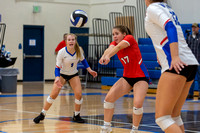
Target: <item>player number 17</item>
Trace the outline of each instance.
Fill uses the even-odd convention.
[[[127,63],[129,63],[129,59],[128,56],[126,56],[120,59],[126,64]]]

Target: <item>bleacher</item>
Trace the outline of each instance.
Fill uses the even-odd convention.
[[[149,85],[149,89],[150,88],[156,89],[158,80],[160,78],[161,72],[159,64],[157,62],[157,58],[156,53],[151,40],[150,38],[139,38],[138,40],[138,44],[142,55],[143,61],[148,70],[151,81],[151,84]],[[116,55],[111,59],[111,62],[113,62],[109,64],[113,69],[115,72],[115,76],[110,77],[106,76],[105,78],[104,75],[101,79],[102,87],[100,88],[105,89],[110,89],[110,88],[119,78],[123,76],[123,67]],[[191,24],[183,24],[181,25],[183,32],[184,36],[187,37],[187,31],[192,31],[191,26],[193,25]],[[197,78],[196,76],[194,83],[195,81],[195,88],[196,92],[198,89],[198,85]],[[156,92],[151,90],[147,92],[153,93]]]

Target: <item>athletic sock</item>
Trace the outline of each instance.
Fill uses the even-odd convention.
[[[104,126],[111,126],[111,122],[108,122],[104,121]]]
[[[133,124],[132,129],[133,130],[138,130],[138,126],[134,126]]]
[[[79,112],[81,111],[76,111],[74,112],[75,116],[76,116],[81,113]]]
[[[47,110],[42,109],[42,111],[40,111],[44,114],[42,115],[46,115],[47,111]]]

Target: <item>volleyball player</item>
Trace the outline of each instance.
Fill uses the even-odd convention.
[[[112,132],[111,124],[112,116],[113,118],[114,109],[115,105],[114,104],[116,100],[128,93],[133,89],[134,96],[133,119],[133,126],[131,132],[132,133],[136,133],[138,130],[139,125],[143,115],[143,104],[148,88],[149,76],[146,68],[143,62],[141,54],[137,43],[133,36],[132,36],[130,31],[127,27],[120,25],[119,26],[115,26],[112,31],[113,37],[114,42],[111,42],[110,46],[107,48],[99,61],[100,64],[104,64],[105,65],[109,63],[110,62],[110,58],[116,54],[117,54],[119,59],[123,65],[124,68],[123,77],[118,80],[111,88],[105,98],[104,103],[104,126],[102,126],[101,133],[108,133]]]
[[[156,122],[164,132],[169,133],[184,133],[184,127],[183,122],[181,118],[181,109],[184,103],[188,93],[190,87],[195,77],[196,72],[198,63],[195,57],[192,53],[187,44],[183,35],[181,27],[177,17],[173,10],[162,0],[145,0],[147,8],[146,10],[145,27],[146,31],[152,39],[154,47],[156,51],[158,59],[162,68],[161,72],[162,72],[161,76],[158,83],[156,98]]]
[[[65,83],[68,80],[74,92],[75,98],[75,109],[73,118],[73,122],[84,123],[84,120],[80,117],[80,113],[81,105],[83,101],[82,94],[81,82],[79,77],[78,75],[77,64],[80,60],[90,74],[94,77],[98,76],[97,75],[97,72],[93,71],[89,66],[85,58],[84,57],[82,48],[80,48],[78,43],[77,40],[77,36],[74,34],[68,34],[67,37],[66,42],[67,46],[61,49],[58,53],[56,60],[55,77],[56,77],[53,86],[51,93],[48,97],[42,110],[39,116],[38,116],[32,120],[36,123],[40,123],[39,122],[44,119],[47,112],[60,92],[61,88]]]

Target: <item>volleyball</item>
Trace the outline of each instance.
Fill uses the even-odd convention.
[[[82,10],[76,10],[72,12],[70,18],[70,20],[73,25],[77,27],[81,27],[85,25],[86,22],[87,24],[88,17],[86,12]]]

